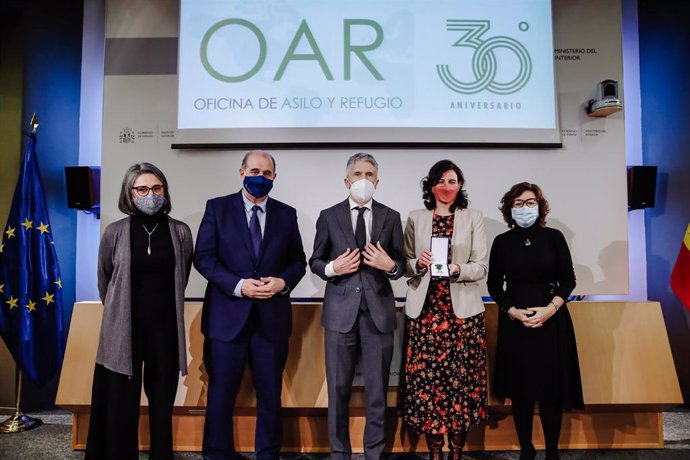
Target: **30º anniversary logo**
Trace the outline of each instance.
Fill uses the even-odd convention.
[[[447,24],[447,31],[456,32],[464,32],[451,47],[467,47],[473,50],[471,66],[474,80],[462,80],[456,77],[448,64],[437,64],[437,70],[440,80],[452,91],[462,94],[473,94],[486,90],[496,94],[506,95],[515,93],[525,86],[529,80],[532,72],[532,64],[529,52],[520,42],[513,38],[505,36],[484,37],[490,28],[490,20],[468,20],[448,19]],[[514,54],[519,64],[515,77],[508,81],[497,81],[500,63],[493,51],[499,48],[503,48]],[[526,22],[520,22],[519,29],[524,32],[530,28]]]

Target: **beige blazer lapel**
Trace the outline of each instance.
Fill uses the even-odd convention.
[[[452,248],[451,262],[458,265],[461,270],[460,277],[451,279],[451,297],[455,314],[462,319],[484,311],[478,282],[485,277],[488,271],[488,254],[482,213],[475,210],[465,209],[456,211],[454,215],[454,229],[451,244]],[[406,276],[417,276],[409,280],[405,311],[408,316],[415,318],[420,315],[427,294],[430,278],[429,273],[417,274],[416,262],[424,249],[429,249],[433,223],[433,211],[425,210],[417,210],[410,213],[405,230],[406,272]]]

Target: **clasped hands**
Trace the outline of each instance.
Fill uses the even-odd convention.
[[[525,327],[534,328],[542,327],[547,320],[556,313],[557,309],[552,303],[544,307],[532,307],[525,309],[518,309],[512,306],[508,311],[508,313],[511,318],[522,322]]]
[[[358,248],[352,249],[348,248],[333,261],[333,269],[337,275],[344,275],[356,272],[362,262],[370,267],[387,272],[395,270],[396,264],[390,257],[378,241],[375,245],[370,242],[365,245],[363,253]]]
[[[285,289],[286,285],[285,281],[283,279],[274,277],[263,277],[259,279],[246,278],[242,284],[241,290],[242,296],[253,299],[268,299],[279,293]]]
[[[429,270],[432,263],[432,254],[430,250],[424,249],[420,255],[416,263],[416,267],[418,271]],[[449,274],[454,277],[460,273],[460,267],[456,264],[449,264]]]

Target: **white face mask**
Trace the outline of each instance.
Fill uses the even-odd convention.
[[[538,205],[532,208],[525,206],[518,208],[511,208],[511,216],[515,221],[517,225],[523,228],[527,228],[533,225],[536,221],[539,216],[539,207]]]
[[[350,194],[353,199],[354,200],[359,203],[367,203],[372,197],[375,191],[375,187],[373,183],[366,179],[361,179],[351,183],[350,190]]]

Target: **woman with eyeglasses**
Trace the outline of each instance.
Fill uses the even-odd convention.
[[[150,460],[172,459],[172,412],[179,375],[187,373],[184,316],[184,293],[192,263],[193,244],[190,228],[184,223],[168,216],[171,206],[168,183],[162,172],[151,163],[138,163],[128,169],[122,183],[118,206],[127,217],[108,225],[102,235],[98,258],[98,289],[104,307],[93,382],[91,411],[85,459],[138,459],[138,426],[142,381],[149,404]]]
[[[493,390],[497,396],[510,398],[513,417],[520,446],[520,460],[536,458],[536,450],[532,443],[532,429],[535,401],[538,405],[545,439],[546,460],[559,459],[558,448],[563,410],[584,408],[574,329],[566,302],[575,287],[575,277],[570,252],[563,234],[558,230],[546,227],[546,217],[550,210],[548,202],[538,185],[524,182],[515,185],[502,196],[500,210],[510,230],[496,237],[491,248],[488,281],[489,292],[499,309],[498,331]]]
[[[448,460],[458,460],[462,458],[467,433],[488,417],[485,327],[484,310],[479,283],[487,274],[487,248],[482,212],[470,209],[464,185],[465,179],[459,167],[449,160],[441,160],[434,164],[422,182],[424,209],[411,211],[405,229],[406,275],[410,276],[405,307],[406,322],[402,372],[399,388],[399,405],[404,423],[418,434],[425,436],[430,460],[443,460],[443,447],[447,436],[449,449]],[[433,260],[430,245],[432,237],[438,237],[442,245],[448,245],[447,260]],[[442,270],[445,266],[448,271],[437,276],[433,269]]]

